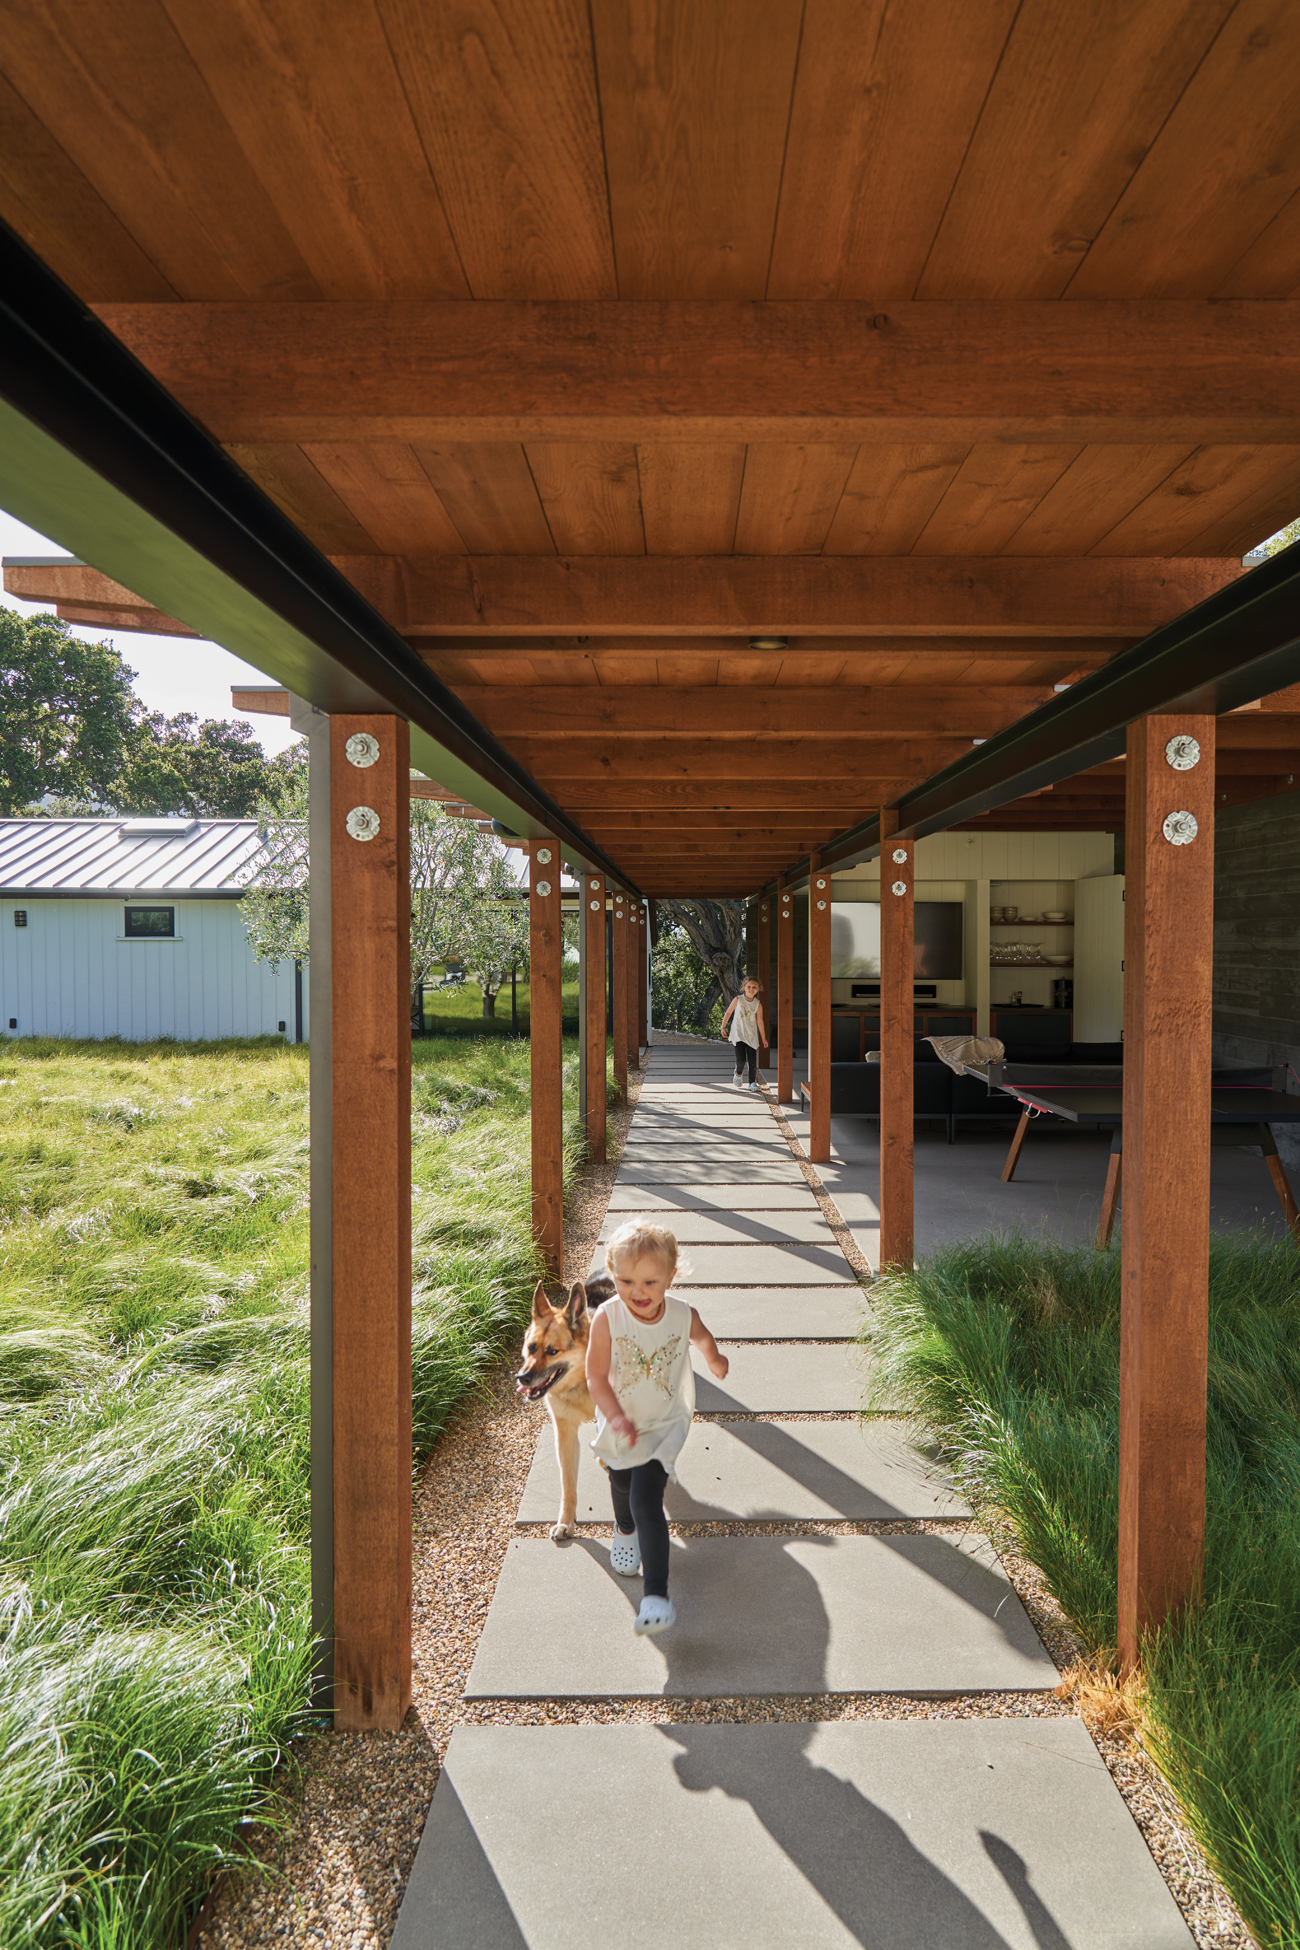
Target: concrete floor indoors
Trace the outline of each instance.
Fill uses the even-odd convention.
[[[1008,1119],[987,1127],[964,1126],[951,1146],[940,1124],[917,1124],[915,1132],[915,1241],[918,1258],[989,1231],[1014,1231],[1071,1244],[1088,1244],[1095,1239],[1109,1156],[1109,1133],[1074,1129],[1043,1117],[1031,1127],[1012,1182],[1004,1185],[1000,1177],[1015,1126]],[[817,1167],[820,1179],[874,1271],[879,1269],[879,1124],[872,1116],[836,1116],[831,1119],[831,1160]],[[1216,1234],[1247,1233],[1281,1243],[1287,1236],[1285,1221],[1258,1149],[1216,1148],[1211,1153],[1211,1225]],[[803,1149],[807,1150],[808,1112],[789,1104],[783,1110]],[[1123,1216],[1122,1198],[1113,1247],[1117,1251]]]

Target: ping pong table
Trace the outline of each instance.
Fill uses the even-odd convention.
[[[1023,1108],[1001,1176],[1004,1183],[1013,1178],[1032,1119],[1048,1115],[1079,1126],[1112,1129],[1112,1143],[1097,1238],[1099,1248],[1110,1243],[1121,1189],[1123,1101],[1122,1067],[990,1063],[987,1067],[968,1065],[965,1073],[986,1080],[989,1089],[1014,1097]],[[1284,1070],[1212,1071],[1211,1090],[1211,1145],[1260,1148],[1292,1237],[1300,1244],[1300,1214],[1269,1126],[1274,1122],[1300,1123],[1300,1098],[1282,1089]]]

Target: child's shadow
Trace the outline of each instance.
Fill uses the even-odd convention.
[[[661,1694],[670,1697],[724,1697],[736,1694],[816,1694],[825,1690],[830,1621],[816,1579],[786,1546],[832,1548],[841,1540],[816,1533],[736,1539],[741,1548],[729,1548],[730,1540],[701,1539],[674,1545],[671,1556],[671,1590],[678,1616],[677,1625],[650,1640],[667,1667]],[[577,1539],[578,1548],[586,1550],[622,1589],[633,1617],[640,1604],[641,1580],[619,1578],[608,1568],[608,1546],[594,1539]]]
[[[810,1723],[771,1723],[755,1726],[661,1726],[660,1733],[684,1750],[674,1762],[678,1780],[691,1793],[705,1793],[714,1788],[749,1804],[777,1846],[836,1915],[855,1941],[878,1950],[901,1945],[961,1946],[961,1950],[1007,1950],[1007,1941],[957,1885],[915,1847],[900,1824],[850,1783],[812,1762],[806,1751],[817,1729]]]

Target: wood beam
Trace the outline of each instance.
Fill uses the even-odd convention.
[[[792,894],[782,879],[778,884],[776,925],[777,931],[777,1095],[779,1103],[788,1104],[793,1097],[793,911]]]
[[[701,809],[720,815],[763,815],[770,806],[832,818],[843,827],[861,816],[860,807],[867,794],[859,782],[799,776],[772,778],[765,781],[727,781],[724,786],[706,779],[641,781],[621,771],[606,776],[604,768],[589,767],[582,773],[551,773],[548,787],[575,817],[598,816],[603,810],[648,812]],[[892,796],[906,789],[908,781],[895,776],[886,781],[871,781],[871,799]]]
[[[891,807],[880,811],[881,926],[880,1181],[880,1265],[910,1272],[914,1257],[913,1151],[914,1143],[914,844],[910,836],[898,833],[898,815]]]
[[[639,742],[673,734],[736,740],[772,735],[817,740],[843,740],[846,736],[967,739],[990,736],[1052,697],[1051,686],[856,686],[836,684],[833,710],[828,710],[828,688],[612,686],[594,687],[455,685],[462,703],[499,738],[630,739]]]
[[[1143,1638],[1200,1593],[1204,1547],[1214,858],[1214,718],[1197,716],[1142,718],[1129,728],[1126,872],[1118,1607],[1120,1664],[1132,1670]],[[1170,748],[1175,738],[1196,740],[1200,758],[1187,769],[1177,769]],[[1171,835],[1165,821],[1177,812],[1196,822],[1192,837]]]
[[[394,626],[408,636],[511,634],[522,642],[534,634],[612,632],[665,638],[713,631],[745,640],[752,634],[931,637],[1139,638],[1240,577],[1244,570],[1235,558],[794,557],[661,557],[433,556],[417,559],[361,555],[334,558],[338,567]]]
[[[616,887],[613,891],[612,967],[612,1031],[614,1080],[621,1097],[626,1101],[628,1088],[629,1038],[627,961],[628,955],[628,931],[627,914],[629,901],[623,890]]]
[[[585,878],[585,904],[582,923],[584,929],[586,1018],[582,1028],[586,1053],[585,1069],[586,1089],[585,1115],[588,1158],[599,1165],[605,1163],[607,1139],[607,1078],[608,1070],[606,1016],[607,973],[606,968],[606,897],[604,876],[596,875]]]
[[[648,957],[650,941],[648,908],[643,906],[638,909],[637,943],[638,947],[637,982],[637,1000],[639,1052],[650,1048],[649,1028],[649,980]]]
[[[919,782],[972,750],[970,737],[917,741],[908,739],[767,737],[741,741],[681,735],[628,739],[618,752],[618,769],[634,768],[641,779],[713,779],[723,800],[729,782],[782,774],[845,783],[907,777]],[[508,749],[549,790],[551,779],[568,775],[574,761],[574,740],[562,733],[545,736],[520,735],[510,738]],[[595,778],[616,768],[613,756],[593,751],[590,761]],[[833,710],[830,693],[825,710]]]
[[[507,636],[520,652],[535,639],[620,634],[627,640],[721,638],[733,652],[748,654],[748,635],[772,633],[831,643],[911,645],[919,656],[937,639],[977,655],[986,639],[1000,656],[1019,638],[1033,656],[1055,644],[1081,667],[1101,661],[1104,646],[1125,647],[1242,575],[1240,562],[1231,558],[652,557],[427,556],[338,555],[330,559],[385,619],[432,659],[448,637],[470,655],[477,639]],[[143,604],[120,585],[81,564],[6,567],[5,589],[24,600],[109,607],[117,614]]]
[[[222,442],[491,441],[944,443],[966,446],[985,441],[1237,444],[1300,442],[1300,304],[1294,302],[1157,300],[1001,302],[763,302],[202,302],[100,305],[98,316]]]
[[[395,717],[332,715],[329,727],[330,816],[333,1396],[335,1715],[339,1729],[399,1729],[411,1699],[412,1494],[409,937],[409,737],[407,723]],[[358,735],[375,741],[379,757],[361,770],[348,758],[348,741]]]
[[[811,1163],[827,1162],[830,1158],[831,1020],[831,954],[832,886],[830,874],[817,871],[819,856],[813,855],[810,862],[809,900],[809,944],[808,1059],[810,1094],[808,1153]]]
[[[549,836],[528,841],[530,893],[530,1095],[532,1194],[532,1229],[549,1279],[560,1280],[563,1274],[562,977],[562,937],[560,903],[560,863],[558,842]]]

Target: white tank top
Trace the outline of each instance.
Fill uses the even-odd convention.
[[[742,995],[737,1001],[729,1034],[729,1040],[733,1043],[744,1043],[757,1048],[760,1043],[757,1021],[760,999],[756,997],[752,1002]]]
[[[624,1413],[634,1422],[638,1432],[635,1444],[615,1434],[598,1409],[593,1451],[614,1469],[628,1469],[654,1460],[670,1474],[690,1429],[695,1408],[695,1383],[690,1357],[691,1306],[669,1294],[661,1318],[651,1326],[639,1321],[616,1295],[604,1303],[602,1310],[611,1334],[610,1380]]]

